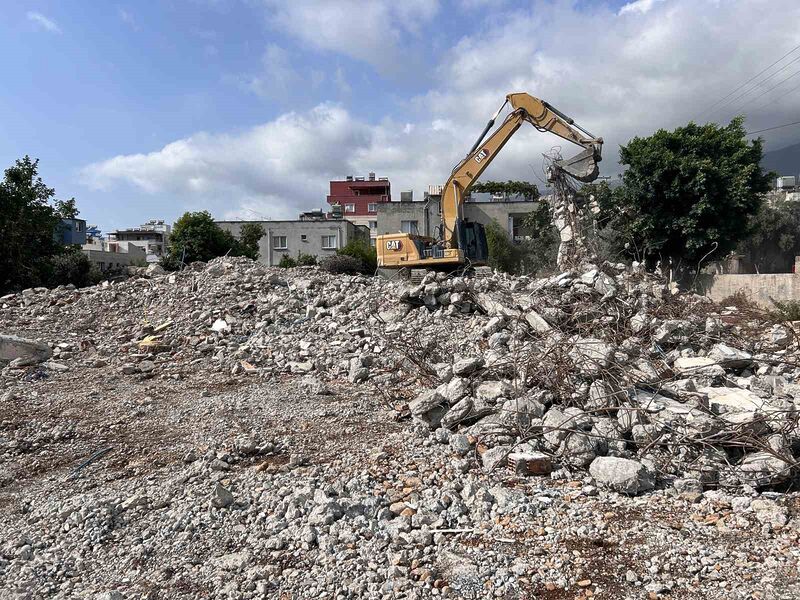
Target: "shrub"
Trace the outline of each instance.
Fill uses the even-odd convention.
[[[161,256],[158,262],[159,265],[167,271],[176,271],[181,270],[182,264],[179,258],[175,255],[171,253],[168,253]],[[147,266],[146,264],[143,266]]]
[[[310,254],[306,254],[301,252],[298,255],[296,262],[298,266],[313,266],[317,265],[317,256]]]
[[[297,261],[291,257],[287,254],[283,254],[283,255],[278,265],[281,268],[291,268],[297,266]]]
[[[772,298],[770,300],[776,309],[770,311],[770,315],[776,320],[780,322],[785,322],[800,321],[800,301],[796,300],[779,301]]]
[[[332,274],[353,274],[365,272],[364,268],[364,264],[362,260],[353,256],[337,254],[325,258],[320,261],[320,268],[325,271]]]
[[[370,245],[369,240],[355,239],[350,242],[344,247],[337,251],[337,255],[342,256],[346,256],[354,258],[361,262],[359,272],[367,274],[373,274],[377,269],[377,256],[376,249]]]
[[[54,287],[60,285],[72,284],[78,287],[84,287],[93,284],[91,276],[92,266],[87,255],[82,252],[79,248],[70,248],[64,252],[54,256],[49,259],[48,279],[47,283],[49,287]]]

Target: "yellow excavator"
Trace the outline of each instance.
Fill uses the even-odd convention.
[[[405,233],[384,234],[377,237],[376,246],[379,267],[388,269],[409,268],[451,269],[467,265],[484,266],[489,258],[485,232],[482,224],[463,219],[463,203],[471,187],[515,132],[527,121],[540,131],[549,131],[584,148],[581,153],[570,159],[553,161],[552,168],[563,172],[579,181],[587,183],[597,178],[603,140],[593,135],[548,103],[525,93],[513,93],[506,96],[506,101],[489,121],[481,134],[465,158],[455,167],[442,192],[440,237],[436,238]],[[505,105],[510,104],[512,110],[501,125],[483,142]]]

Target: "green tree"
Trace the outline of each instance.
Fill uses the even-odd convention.
[[[622,186],[600,199],[602,211],[608,219],[613,219],[615,229],[629,245],[629,250],[652,265],[658,259],[669,259],[678,271],[696,268],[701,259],[711,260],[727,255],[750,231],[749,217],[758,211],[762,195],[769,187],[769,176],[759,167],[763,152],[761,139],[746,141],[742,118],[736,117],[727,127],[714,124],[698,125],[692,122],[673,131],[660,130],[648,137],[636,137],[620,148],[620,162],[628,167],[623,175]]]
[[[4,177],[0,184],[0,290],[4,291],[45,284],[51,281],[53,269],[51,258],[65,251],[54,238],[54,233],[61,224],[61,216],[51,202],[55,194],[54,190],[46,186],[38,174],[38,161],[26,156],[4,171]],[[71,204],[73,215],[78,214],[72,199]]]
[[[559,241],[558,232],[553,224],[549,206],[542,201],[538,207],[528,213],[523,220],[525,239],[520,244],[521,264],[525,273],[534,274],[555,267]]]
[[[504,229],[496,222],[496,221],[492,221],[485,226],[489,258],[489,264],[492,268],[509,273],[515,273],[519,271],[520,255],[519,249],[514,245]]]
[[[244,223],[241,228],[239,238],[235,250],[235,254],[257,260],[259,256],[259,241],[265,235],[265,231],[263,227],[260,223]]]
[[[337,251],[337,254],[341,256],[349,256],[361,261],[361,265],[360,272],[367,274],[373,274],[377,269],[377,256],[376,249],[370,245],[369,241],[359,238],[352,240],[342,248]]]
[[[796,256],[800,254],[800,205],[794,202],[781,201],[772,205],[764,203],[758,212],[750,220],[751,235],[742,241],[737,248],[737,252],[744,255],[748,261],[754,265],[758,272],[765,273],[790,272]]]
[[[214,221],[210,213],[206,211],[186,212],[174,224],[170,238],[170,245],[169,258],[165,260],[163,264],[172,265],[182,262],[186,264],[196,261],[208,261],[214,258],[228,254],[237,247],[236,241],[230,232],[222,230]]]
[[[69,283],[81,288],[94,284],[92,265],[87,255],[80,250],[78,246],[71,246],[61,253],[53,256],[49,260],[49,266],[47,278],[43,283],[51,287]]]
[[[481,193],[502,194],[507,197],[516,196],[522,197],[525,200],[531,201],[535,200],[540,196],[539,191],[536,185],[528,182],[510,180],[506,182],[487,181],[474,183],[470,189],[471,192]]]

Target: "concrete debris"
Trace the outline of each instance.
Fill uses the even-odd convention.
[[[0,364],[6,363],[13,367],[23,367],[43,362],[50,358],[53,353],[51,349],[48,345],[38,341],[24,338],[13,335],[0,335]]]
[[[644,466],[639,461],[623,458],[606,456],[594,458],[589,467],[589,472],[593,478],[601,484],[621,493],[632,495],[652,489],[654,485],[653,478]]]
[[[0,569],[13,597],[96,597],[118,587],[139,596],[156,589],[170,597],[284,597],[378,598],[576,596],[641,597],[642,593],[739,597],[793,597],[791,549],[797,542],[796,490],[800,440],[796,402],[800,401],[800,350],[789,323],[776,326],[733,307],[720,307],[625,264],[602,263],[541,278],[426,274],[421,283],[327,274],[314,267],[275,270],[242,258],[224,258],[168,274],[152,271],[94,287],[28,290],[3,297],[0,325],[3,332],[39,340],[20,354],[1,356],[0,482],[9,508],[0,512],[7,539],[0,543]],[[71,465],[53,457],[83,456],[113,444],[114,454],[67,480]],[[604,557],[603,572],[595,572],[594,548]],[[457,574],[444,556],[469,566]],[[632,585],[613,588],[608,572]]]

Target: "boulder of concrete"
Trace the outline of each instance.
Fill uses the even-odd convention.
[[[732,369],[745,368],[751,366],[753,362],[753,358],[750,353],[734,348],[726,344],[718,343],[709,352],[707,356],[725,368],[734,368]]]
[[[52,351],[47,344],[33,340],[12,335],[0,335],[0,363],[8,363],[13,367],[22,367],[40,363],[49,359],[52,355]]]
[[[508,398],[513,392],[511,385],[506,382],[500,381],[485,381],[479,385],[476,391],[476,396],[479,398],[484,399],[490,402],[496,402],[498,399],[503,397]]]
[[[608,456],[594,458],[589,467],[590,475],[600,484],[615,491],[629,495],[634,495],[654,488],[654,480],[643,464],[635,460]]]
[[[530,326],[535,332],[544,333],[550,330],[551,328],[550,324],[537,312],[533,310],[529,310],[525,315],[525,319]]]

